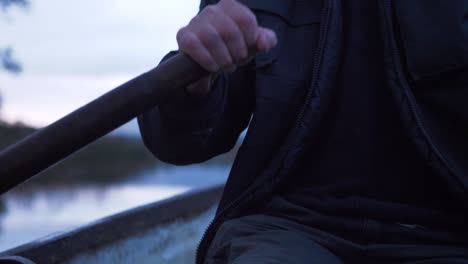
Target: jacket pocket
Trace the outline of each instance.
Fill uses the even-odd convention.
[[[307,59],[314,49],[314,40],[318,34],[319,25],[323,4],[323,0],[267,0],[242,0],[241,2],[250,8],[256,15],[259,25],[274,30],[278,38],[278,45],[267,53],[258,54],[256,58],[256,67],[265,73],[269,73],[297,79],[300,74],[304,71],[304,62],[308,62]]]
[[[312,74],[312,69],[315,52],[318,43],[319,27],[323,4],[323,0],[270,0],[266,1],[258,0],[242,0],[241,2],[250,8],[255,14],[260,25],[275,31],[278,38],[278,45],[267,53],[258,54],[255,60],[256,74],[256,89],[257,103],[260,98],[272,100],[273,102],[296,103],[300,99],[298,94],[305,89]]]
[[[243,0],[242,2],[254,11],[260,25],[275,31],[278,38],[278,45],[268,53],[258,54],[255,60],[256,76],[255,107],[253,117],[244,144],[248,146],[256,146],[267,153],[276,153],[276,149],[285,138],[288,132],[293,125],[298,112],[301,107],[311,79],[315,53],[318,41],[323,2],[322,0]]]
[[[433,0],[395,0],[394,5],[396,20],[398,24],[407,66],[412,78],[416,80],[427,78],[455,70],[459,70],[464,68],[468,68],[468,1],[464,0],[437,1]]]

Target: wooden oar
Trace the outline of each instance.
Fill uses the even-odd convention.
[[[63,159],[85,146],[155,106],[168,101],[172,98],[184,92],[184,87],[209,74],[186,55],[178,54],[151,70],[141,75],[120,86],[55,122],[0,152],[0,195]]]

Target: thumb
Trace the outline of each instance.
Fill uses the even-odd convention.
[[[276,46],[278,41],[277,38],[276,33],[272,30],[265,28],[260,27],[257,34],[256,47],[257,51],[260,52],[266,52],[270,50]]]

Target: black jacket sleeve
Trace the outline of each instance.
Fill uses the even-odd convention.
[[[213,83],[210,93],[203,96],[188,94],[174,100],[167,104],[156,107],[138,117],[138,122],[143,140],[147,148],[157,157],[161,160],[170,163],[180,165],[202,162],[230,150],[235,144],[240,134],[248,126],[254,105],[254,93],[255,71],[251,64],[238,68],[234,73],[227,75],[222,73]],[[175,53],[170,53],[167,57]]]

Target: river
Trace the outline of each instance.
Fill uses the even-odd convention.
[[[130,180],[105,186],[66,186],[42,189],[25,192],[10,192],[3,197],[3,211],[0,215],[0,252],[46,236],[68,231],[101,218],[141,205],[149,203],[182,193],[195,188],[201,188],[224,182],[229,171],[229,166],[203,165],[195,165],[179,167],[167,165],[159,165],[158,167],[137,175]]]

